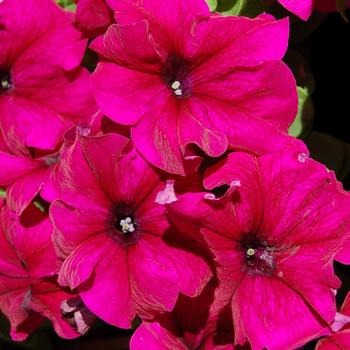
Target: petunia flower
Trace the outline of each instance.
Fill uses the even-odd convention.
[[[79,67],[86,47],[86,40],[81,38],[81,33],[71,24],[73,14],[65,12],[51,0],[5,0],[0,2],[0,133],[1,131],[9,148],[30,147],[54,151],[62,140],[64,132],[78,122],[87,122],[96,109],[95,103],[89,86],[89,72],[84,68]]]
[[[183,175],[194,170],[200,162],[196,146],[212,157],[220,156],[229,148],[248,150],[258,154],[275,151],[297,141],[288,137],[286,133],[296,114],[297,104],[295,81],[290,71],[281,61],[288,44],[289,25],[287,19],[277,21],[265,15],[256,19],[211,15],[204,0],[185,1],[181,0],[165,1],[151,0],[139,1],[110,1],[118,24],[111,25],[105,34],[94,41],[91,46],[103,58],[92,76],[93,91],[101,111],[118,123],[131,126],[131,136],[139,152],[152,164],[168,172]]]
[[[187,245],[182,246],[177,235],[173,234],[165,214],[165,207],[155,201],[163,203],[173,200],[174,187],[169,186],[148,163],[141,158],[128,139],[116,134],[110,134],[100,137],[80,137],[61,161],[60,180],[63,201],[54,201],[50,208],[50,215],[55,228],[54,238],[60,257],[65,258],[59,276],[59,284],[76,290],[86,306],[96,315],[109,323],[122,328],[129,328],[136,315],[142,318],[149,319],[159,313],[172,310],[180,293],[191,296],[198,295],[211,277],[211,271],[205,261],[191,250],[187,238]]]
[[[41,325],[46,318],[51,320],[56,331],[62,338],[74,338],[80,335],[62,318],[61,303],[77,295],[58,287],[57,281],[58,262],[51,239],[52,226],[48,218],[33,206],[29,206],[26,212],[21,218],[17,216],[6,205],[1,208],[0,217],[0,310],[9,320],[11,324],[11,336],[13,340],[22,341],[26,339],[28,335]]]
[[[334,257],[344,239],[350,234],[349,204],[350,198],[337,182],[333,173],[328,171],[324,166],[308,158],[306,154],[291,149],[280,153],[257,157],[241,152],[233,153],[205,173],[204,185],[210,189],[228,189],[220,199],[209,193],[185,194],[168,206],[169,217],[178,227],[194,234],[199,231],[214,255],[217,266],[221,303],[226,299],[231,304],[236,344],[244,344],[248,339],[253,350],[281,350],[294,349],[323,334],[335,318],[336,308],[334,290],[340,287],[340,283],[333,270]]]

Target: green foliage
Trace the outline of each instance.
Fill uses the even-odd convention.
[[[74,11],[75,11],[76,7],[76,5],[73,0],[56,0],[57,3],[62,7],[67,10]]]
[[[224,15],[232,15],[236,16],[241,15],[239,16],[255,17],[260,14],[264,12],[265,6],[261,0],[217,0],[217,4],[216,11]]]
[[[295,137],[301,138],[303,139],[308,136],[311,131],[313,122],[314,114],[314,108],[312,100],[306,88],[299,87],[297,88],[298,94],[298,112],[295,120],[291,126],[289,130],[289,134]]]
[[[216,10],[217,6],[217,0],[207,0],[208,5],[211,11],[214,12]]]
[[[43,204],[38,201],[34,201],[33,204],[36,208],[38,208],[41,212],[45,212],[45,208]]]
[[[0,188],[0,198],[4,198],[6,195],[6,191]]]

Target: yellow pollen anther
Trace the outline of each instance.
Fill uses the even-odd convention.
[[[255,252],[255,249],[251,248],[250,247],[247,251],[247,256],[251,256],[250,257],[254,256]]]

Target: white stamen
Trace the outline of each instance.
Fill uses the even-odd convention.
[[[171,86],[172,88],[172,89],[176,90],[180,88],[181,84],[179,81],[174,81]]]
[[[255,252],[255,249],[251,248],[250,247],[247,251],[247,256],[251,257],[254,256]]]
[[[122,229],[123,233],[127,233],[130,232],[130,233],[134,232],[135,229],[131,219],[132,218],[128,217],[124,220],[121,220],[120,223],[120,225]]]
[[[3,89],[7,89],[9,86],[9,81],[5,79],[1,80],[1,86]]]
[[[176,80],[177,81],[175,81],[171,84],[171,88],[174,90],[174,94],[177,96],[182,96],[183,93],[182,92],[181,83],[180,82]]]

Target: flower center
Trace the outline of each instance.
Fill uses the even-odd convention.
[[[140,227],[137,218],[135,218],[133,209],[127,206],[122,205],[118,205],[112,209],[111,216],[112,221],[111,222],[113,230],[109,231],[113,240],[118,244],[125,247],[135,244],[139,241],[141,234]]]
[[[126,217],[125,219],[120,220],[120,223],[121,231],[125,234],[134,232],[135,230],[134,224],[131,218],[130,217]]]
[[[175,97],[180,98],[188,97],[190,95],[191,91],[189,77],[189,73],[188,64],[184,58],[175,54],[171,54],[168,58],[165,63],[163,69],[163,78],[165,82],[171,90]]]
[[[120,239],[123,241],[133,239],[138,237],[138,226],[135,218],[133,214],[133,210],[126,206],[121,205],[113,209],[112,216],[113,220],[113,224],[115,231],[115,237],[118,241]]]
[[[253,272],[258,273],[270,274],[274,272],[276,268],[276,262],[274,254],[274,248],[269,246],[265,243],[259,240],[256,236],[249,237],[243,241],[242,246],[245,255],[245,259],[248,269]]]
[[[10,73],[0,71],[0,92],[4,90],[8,90],[12,87],[11,78],[9,74]]]
[[[177,96],[181,96],[183,95],[181,83],[180,82],[176,80],[177,81],[175,81],[171,84],[171,88],[173,89],[175,95]]]

